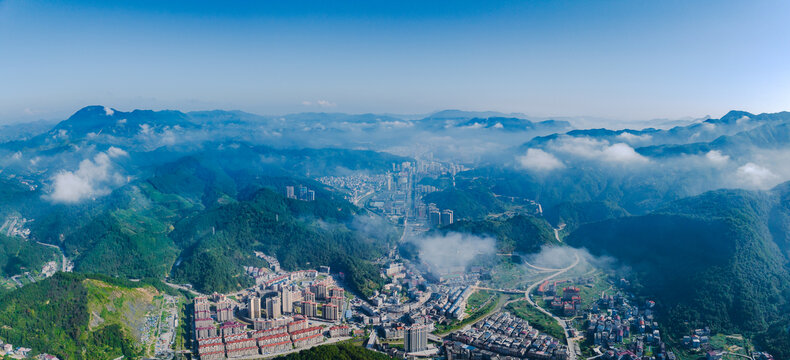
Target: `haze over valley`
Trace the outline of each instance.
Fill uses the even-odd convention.
[[[790,360],[790,92],[787,2],[490,1],[486,2],[192,2],[0,0],[0,213],[0,356],[4,359],[317,360],[322,359],[735,360]]]

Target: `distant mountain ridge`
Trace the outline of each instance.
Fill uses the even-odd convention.
[[[421,142],[428,146],[452,147],[452,144],[436,144],[424,138],[442,136],[446,139],[461,138],[474,142],[483,142],[479,147],[488,147],[506,142],[520,142],[533,136],[567,131],[572,128],[568,122],[551,120],[533,122],[518,114],[503,114],[495,112],[469,112],[454,110],[441,111],[422,118],[400,117],[392,115],[309,112],[273,116],[221,110],[183,112],[175,110],[142,110],[122,111],[104,106],[95,105],[82,108],[50,129],[34,136],[12,137],[10,142],[0,143],[0,154],[36,150],[46,150],[53,154],[93,145],[117,146],[125,149],[150,151],[163,146],[177,146],[188,147],[206,141],[239,141],[285,148],[361,148],[379,151],[391,151],[406,142]],[[459,156],[458,152],[448,151],[444,155]],[[474,158],[474,152],[465,155]],[[509,134],[506,141],[502,134]]]
[[[568,132],[536,137],[520,146],[520,150],[531,148],[542,148],[548,143],[562,137],[581,138],[588,138],[616,143],[626,143],[632,145],[638,153],[648,156],[670,156],[696,154],[712,150],[730,150],[737,151],[737,147],[745,145],[758,146],[769,146],[779,143],[786,144],[789,137],[788,130],[790,123],[790,112],[753,114],[743,111],[732,110],[719,119],[708,119],[701,122],[685,126],[679,126],[666,130],[648,128],[639,130],[625,129],[620,130],[598,129],[572,130]]]

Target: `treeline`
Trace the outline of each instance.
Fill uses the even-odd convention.
[[[393,358],[384,354],[368,350],[360,346],[356,346],[352,344],[344,343],[328,345],[319,346],[277,358],[283,360],[389,360]]]

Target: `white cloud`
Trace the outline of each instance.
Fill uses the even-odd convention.
[[[128,156],[128,154],[125,150],[112,146],[107,151],[107,155],[111,158],[123,157]]]
[[[106,115],[108,116],[112,116],[114,114],[114,110],[110,108],[105,106],[104,109]]]
[[[499,122],[498,122],[492,127],[496,129],[500,129],[504,128],[503,124]]]
[[[740,183],[748,188],[767,189],[775,185],[779,181],[779,177],[769,169],[751,162],[750,162],[738,168],[736,172],[736,176]]]
[[[621,140],[631,144],[640,143],[644,143],[648,142],[652,140],[652,136],[648,134],[637,135],[629,132],[623,132],[616,137]]]
[[[384,121],[380,123],[380,124],[385,127],[402,128],[406,128],[411,127],[414,125],[410,122],[404,121]]]
[[[319,106],[324,107],[335,107],[336,105],[336,104],[327,100],[318,100],[317,103]]]
[[[61,171],[52,178],[53,182],[53,190],[49,197],[51,201],[61,203],[76,203],[86,199],[109,194],[112,187],[119,186],[125,182],[124,177],[119,173],[113,170],[113,165],[111,157],[122,156],[121,153],[125,154],[126,152],[117,148],[110,148],[107,153],[102,152],[98,154],[92,159],[84,159],[79,165],[77,171]],[[112,155],[108,154],[112,151]]]
[[[745,123],[750,121],[751,119],[747,116],[745,115],[740,118],[736,120],[736,124],[741,125]]]
[[[91,196],[95,192],[91,183],[88,179],[83,178],[73,172],[64,171],[55,176],[54,181],[54,190],[50,197],[54,202],[71,203],[76,203]]]
[[[644,163],[649,162],[649,159],[639,154],[630,146],[624,143],[618,143],[610,145],[608,141],[594,139],[586,137],[577,137],[563,136],[554,141],[551,146],[558,151],[578,157],[612,163]]]
[[[141,134],[147,135],[151,134],[153,130],[150,125],[146,124],[141,124],[140,126],[139,124]]]
[[[467,129],[480,129],[484,127],[484,124],[477,122],[474,123],[469,125],[467,125],[462,127],[462,128]]]
[[[12,159],[15,160],[21,160],[22,158],[22,153],[18,151],[12,155]]]
[[[494,255],[496,252],[495,240],[490,237],[479,237],[474,235],[451,232],[444,235],[435,235],[416,239],[412,241],[419,248],[419,256],[421,260],[431,265],[433,272],[438,274],[447,272],[462,271],[478,256]]]
[[[730,158],[730,156],[722,154],[721,151],[716,150],[712,150],[707,153],[706,153],[705,157],[711,162],[718,165],[723,164],[728,162]]]
[[[304,106],[318,106],[324,108],[331,107],[335,107],[336,103],[327,100],[321,99],[323,100],[311,101],[305,100],[300,103]]]
[[[161,133],[160,141],[164,144],[169,145],[173,145],[177,143],[178,139],[178,137],[173,129],[167,128],[165,128]]]
[[[646,162],[649,160],[647,158],[639,154],[630,146],[624,143],[618,143],[607,147],[603,149],[602,153],[604,157],[604,160],[611,162],[627,163],[630,162]]]
[[[548,171],[563,168],[564,164],[558,159],[555,156],[540,149],[529,148],[525,155],[517,157],[518,164],[523,168],[536,171]]]
[[[561,152],[576,156],[586,157],[590,157],[592,152],[599,152],[601,148],[608,145],[608,142],[599,141],[588,137],[579,137],[561,136],[551,144],[551,146]]]

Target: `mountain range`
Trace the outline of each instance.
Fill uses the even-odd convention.
[[[30,241],[0,236],[7,251],[0,253],[0,269],[7,277],[38,266],[55,255],[34,241],[59,247],[74,263],[74,271],[131,279],[189,283],[202,292],[228,292],[250,285],[242,266],[263,265],[252,250],[274,254],[286,270],[326,265],[344,272],[353,291],[366,297],[381,288],[383,281],[374,262],[399,238],[395,224],[378,222],[374,233],[359,224],[373,221],[364,210],[346,200],[344,193],[316,181],[317,177],[354,174],[382,174],[407,161],[442,161],[465,165],[468,170],[420,180],[420,184],[438,187],[424,199],[443,209],[454,209],[458,222],[441,230],[494,236],[499,251],[533,253],[545,246],[581,246],[596,256],[608,256],[620,265],[638,297],[656,299],[672,337],[699,326],[747,334],[780,358],[790,358],[785,346],[790,343],[790,235],[790,165],[790,113],[756,114],[733,110],[720,119],[708,119],[667,129],[573,129],[569,122],[548,120],[531,121],[518,114],[444,111],[416,119],[391,115],[306,113],[280,116],[262,116],[236,111],[121,111],[101,106],[87,106],[59,124],[38,123],[3,135],[0,152],[0,216],[29,219]],[[8,292],[0,300],[0,314],[11,321],[20,296],[31,297],[43,289]],[[285,198],[285,187],[302,185],[316,192],[316,201],[308,202]],[[82,295],[84,277],[51,280]],[[83,338],[71,333],[66,355]]]

